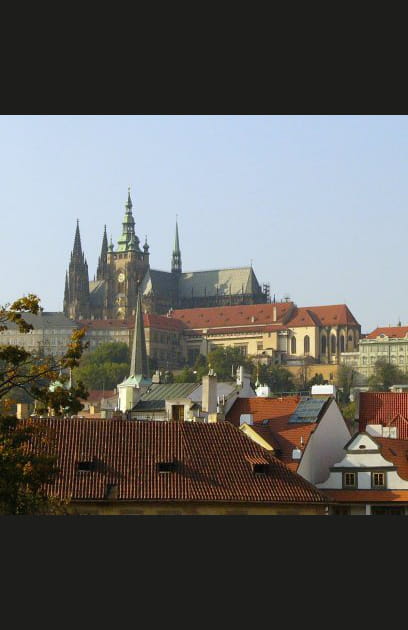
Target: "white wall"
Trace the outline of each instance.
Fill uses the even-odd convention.
[[[321,420],[317,423],[314,431],[311,435],[297,471],[300,475],[312,483],[315,484],[325,480],[328,476],[330,467],[344,455],[344,445],[350,440],[351,436],[350,432],[344,420],[336,401],[332,399]]]

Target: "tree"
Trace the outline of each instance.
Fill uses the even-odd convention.
[[[350,398],[350,390],[354,383],[355,379],[355,373],[354,369],[350,366],[344,364],[340,364],[337,371],[336,379],[335,383],[339,390],[339,405],[345,405],[349,402]]]
[[[48,497],[44,489],[44,484],[53,483],[58,472],[55,455],[49,452],[52,447],[52,437],[36,418],[23,422],[17,420],[15,416],[0,416],[0,514],[14,515],[21,514],[41,514],[64,513],[65,503]]]
[[[47,429],[38,418],[31,418],[20,422],[15,416],[3,411],[0,415],[0,514],[38,514],[61,513],[63,503],[48,497],[44,489],[44,484],[52,483],[57,473],[56,458],[52,451],[52,437]],[[78,398],[86,398],[88,394],[81,382],[68,386],[69,372],[79,364],[79,360],[86,345],[82,342],[86,330],[82,329],[73,332],[66,351],[61,357],[41,357],[22,348],[11,344],[0,345],[0,400],[3,410],[11,407],[13,392],[21,392],[30,400],[36,400],[42,410],[50,409],[56,413],[71,413],[83,408]],[[13,322],[21,332],[27,332],[34,327],[23,319],[24,312],[36,314],[40,311],[39,298],[32,293],[10,304],[0,308],[0,330],[6,330],[9,323]]]
[[[408,382],[408,376],[395,365],[389,363],[384,359],[380,359],[376,361],[373,374],[368,379],[368,384],[371,390],[378,391],[388,391],[392,385],[406,383]]]
[[[253,362],[242,355],[241,351],[237,348],[219,346],[209,352],[207,357],[204,357],[205,361],[200,359],[201,366],[197,362],[194,368],[197,372],[197,379],[200,380],[205,373],[206,375],[211,367],[217,375],[218,380],[233,381],[236,379],[236,371],[239,366],[243,367],[245,372],[251,374],[253,371]]]
[[[68,413],[75,413],[84,407],[78,400],[87,397],[87,392],[82,382],[78,381],[75,385],[68,385],[71,370],[79,364],[79,360],[87,344],[83,342],[84,329],[77,329],[72,332],[71,338],[65,353],[60,357],[45,356],[41,357],[37,354],[29,352],[20,346],[9,344],[0,345],[0,398],[3,408],[10,408],[14,401],[12,397],[13,392],[19,391],[25,393],[29,400],[36,400],[40,410],[45,411],[50,408],[55,414]],[[10,322],[16,324],[20,332],[26,333],[34,327],[23,319],[24,313],[38,314],[40,307],[40,299],[32,293],[10,304],[0,308],[0,330],[5,330]],[[59,382],[58,387],[50,388],[51,383]]]
[[[187,366],[182,369],[180,373],[174,376],[174,382],[179,383],[193,383],[197,381],[197,373]]]
[[[118,342],[107,342],[99,345],[95,350],[85,353],[79,365],[74,372],[74,377],[81,380],[89,389],[112,389],[126,377],[129,373],[130,365],[129,348],[126,343]]]

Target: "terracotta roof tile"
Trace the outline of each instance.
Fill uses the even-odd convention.
[[[190,309],[177,309],[172,312],[172,317],[180,320],[184,322],[188,328],[218,328],[222,326],[232,327],[255,324],[259,326],[261,324],[270,324],[274,321],[280,322],[284,317],[294,306],[292,302],[281,302],[277,303],[215,307],[198,308]],[[276,310],[276,320],[273,318]]]
[[[253,427],[274,449],[278,444],[280,450],[279,459],[285,463],[290,469],[296,471],[301,460],[292,460],[292,452],[294,448],[305,448],[310,436],[316,428],[316,423],[289,423],[290,418],[296,409],[301,399],[299,395],[278,398],[264,398],[260,397],[246,398],[237,398],[227,415],[226,420],[239,427],[241,414],[253,414]],[[272,432],[273,438],[265,429],[267,428]]]
[[[359,430],[364,431],[367,424],[381,424],[384,426],[396,426],[398,429],[398,438],[403,439],[408,439],[408,392],[360,392],[359,399]]]
[[[101,420],[48,418],[41,421],[54,433],[54,448],[58,455],[57,464],[61,470],[54,485],[47,486],[47,493],[60,497],[71,497],[75,500],[103,500],[108,484],[116,484],[118,500],[152,500],[295,503],[326,502],[325,495],[286,466],[268,451],[262,448],[229,423],[223,422],[210,424],[149,421]],[[270,474],[255,475],[247,457],[265,460],[270,463]],[[88,461],[94,459],[95,471],[78,471],[77,466],[78,461]],[[157,465],[161,462],[176,462],[176,470],[172,472],[160,472]]]
[[[325,495],[330,499],[337,502],[354,503],[399,502],[408,502],[408,490],[336,490],[324,489]]]
[[[384,335],[390,338],[405,338],[408,333],[408,326],[398,326],[396,327],[378,327],[370,333],[366,334],[365,338],[371,339],[375,339],[380,335]]]

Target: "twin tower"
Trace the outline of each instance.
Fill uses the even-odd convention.
[[[176,232],[172,260],[171,273],[157,272],[169,277],[161,295],[156,295],[152,288],[152,281],[149,258],[149,246],[146,240],[141,250],[138,236],[135,232],[135,223],[132,211],[133,206],[129,189],[124,218],[122,224],[122,232],[115,249],[111,239],[109,246],[105,226],[102,242],[101,253],[99,257],[96,276],[93,281],[89,282],[88,265],[82,248],[78,221],[76,228],[73,248],[71,255],[68,272],[66,272],[63,310],[65,315],[72,319],[128,319],[134,315],[136,309],[138,290],[144,297],[144,309],[156,312],[166,312],[177,297],[174,293],[178,278],[182,272],[181,254],[179,244],[178,227],[176,221]]]

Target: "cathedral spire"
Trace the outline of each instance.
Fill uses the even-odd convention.
[[[77,218],[77,223],[75,235],[74,240],[74,247],[73,245],[72,255],[75,256],[82,258],[83,254],[81,245],[81,241],[79,227],[79,221]]]
[[[126,207],[130,213],[131,211],[133,206],[130,194],[130,187],[128,187],[128,200],[126,206]]]
[[[102,242],[101,253],[98,261],[97,274],[97,280],[101,280],[105,279],[106,275],[107,267],[108,240],[107,239],[106,226],[105,224]]]
[[[64,298],[64,314],[73,319],[88,318],[90,311],[89,286],[88,267],[82,248],[79,227],[79,220],[77,220],[73,249],[71,255],[68,273],[66,275]]]
[[[181,273],[182,271],[181,253],[179,243],[179,239],[178,228],[177,217],[176,220],[176,227],[174,247],[173,251],[172,260],[172,265],[171,270],[175,273]]]

